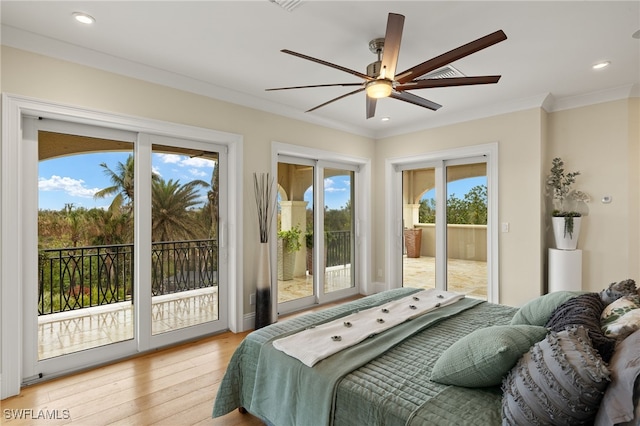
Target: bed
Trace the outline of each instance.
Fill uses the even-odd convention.
[[[544,297],[533,307],[517,308],[466,298],[450,305],[438,308],[392,329],[369,337],[361,343],[326,358],[311,367],[273,347],[273,342],[311,328],[338,321],[352,314],[398,300],[406,300],[421,289],[400,288],[369,296],[321,311],[307,314],[270,325],[249,334],[234,353],[219,388],[214,405],[213,417],[221,416],[237,409],[246,410],[270,425],[389,425],[500,425],[503,420],[503,379],[509,370],[521,369],[523,355],[547,334],[548,328],[543,326],[552,311],[577,294],[561,292]],[[526,396],[517,393],[517,376],[507,390],[516,409]],[[603,371],[599,389],[594,392],[601,397],[609,380],[608,371]],[[589,410],[592,423],[596,406]],[[488,341],[490,347],[478,351]],[[474,353],[475,359],[470,360],[469,353]]]

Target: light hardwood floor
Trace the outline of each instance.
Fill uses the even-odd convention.
[[[94,369],[22,388],[20,395],[0,401],[0,424],[13,426],[24,425],[133,425],[137,426],[158,425],[180,426],[185,425],[246,426],[263,425],[260,420],[248,414],[241,414],[236,410],[220,418],[212,419],[211,415],[217,390],[232,354],[248,332],[238,333],[226,332],[218,335],[136,357]],[[281,320],[321,309],[361,297],[357,296],[342,301],[313,308],[283,317]],[[38,415],[48,415],[54,418],[36,419]]]
[[[215,419],[211,418],[214,399],[232,353],[247,333],[234,334],[227,332],[213,337],[144,355],[95,369],[23,388],[19,395],[1,401],[1,413],[0,424],[15,425],[61,425],[66,424],[89,425],[210,425],[222,426],[241,425],[263,425],[258,419],[248,414],[240,414],[237,410],[223,417]],[[35,419],[40,414],[55,417],[45,420]],[[18,414],[29,418],[20,420],[15,418]]]

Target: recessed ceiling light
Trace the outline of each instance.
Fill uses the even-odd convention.
[[[381,120],[383,122],[385,122],[390,121],[390,117],[382,117]]]
[[[595,64],[591,67],[595,70],[596,70],[605,68],[610,65],[610,61],[604,61]]]
[[[636,31],[632,36],[632,38],[639,39],[640,39],[640,30]]]
[[[74,12],[73,15],[76,21],[77,21],[84,24],[93,24],[96,20],[91,16],[85,13],[78,12]]]

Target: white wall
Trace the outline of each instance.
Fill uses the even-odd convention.
[[[542,110],[533,109],[512,113],[384,139],[376,141],[375,164],[374,170],[383,171],[385,159],[396,157],[404,157],[455,148],[497,142],[499,155],[499,222],[510,222],[510,232],[499,234],[499,299],[502,304],[519,305],[542,293],[543,261],[539,243],[541,234],[540,207],[542,190],[540,176],[541,124]],[[375,173],[373,186],[377,191],[374,208],[375,216],[375,229],[384,229],[386,218],[384,214],[384,176],[380,173]],[[374,261],[378,268],[384,268],[385,244],[382,234],[376,234]]]
[[[638,104],[639,98],[630,98],[561,111],[549,114],[549,144],[545,158],[545,173],[549,172],[552,157],[562,157],[567,171],[580,171],[581,175],[576,178],[575,188],[582,190],[591,196],[588,216],[583,218],[578,248],[583,249],[583,289],[587,291],[599,291],[612,282],[630,278],[640,281],[639,228],[639,148],[640,142]],[[612,196],[612,201],[609,205],[601,202],[603,196]],[[547,236],[547,245],[553,247],[553,238],[550,232]]]
[[[367,138],[302,122],[193,94],[3,46],[1,91],[62,103],[236,133],[244,136],[244,213],[245,311],[249,313],[248,294],[253,290],[255,279],[253,248],[258,236],[251,182],[253,172],[270,171],[271,141],[315,147],[373,160],[372,229],[384,230],[384,160],[389,158],[494,142],[499,143],[499,222],[510,222],[510,233],[500,233],[500,302],[517,306],[541,293],[544,281],[545,217],[540,212],[544,202],[544,177],[553,156],[560,155],[573,167],[584,172],[579,181],[595,199],[607,193],[615,198],[609,206],[592,204],[592,212],[587,221],[582,248],[586,251],[585,289],[597,291],[610,281],[628,277],[638,278],[640,228],[638,170],[640,164],[638,118],[638,98],[629,99],[547,114],[543,109],[531,109],[374,141]],[[384,267],[384,232],[373,233],[374,258],[370,273],[374,280],[379,280],[378,269]]]

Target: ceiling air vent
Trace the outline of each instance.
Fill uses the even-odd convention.
[[[466,77],[465,75],[451,65],[446,65],[448,66],[443,67],[425,75],[424,78],[429,79],[451,78],[460,77]]]
[[[270,2],[279,6],[289,12],[291,12],[302,3],[302,0],[269,0]]]

